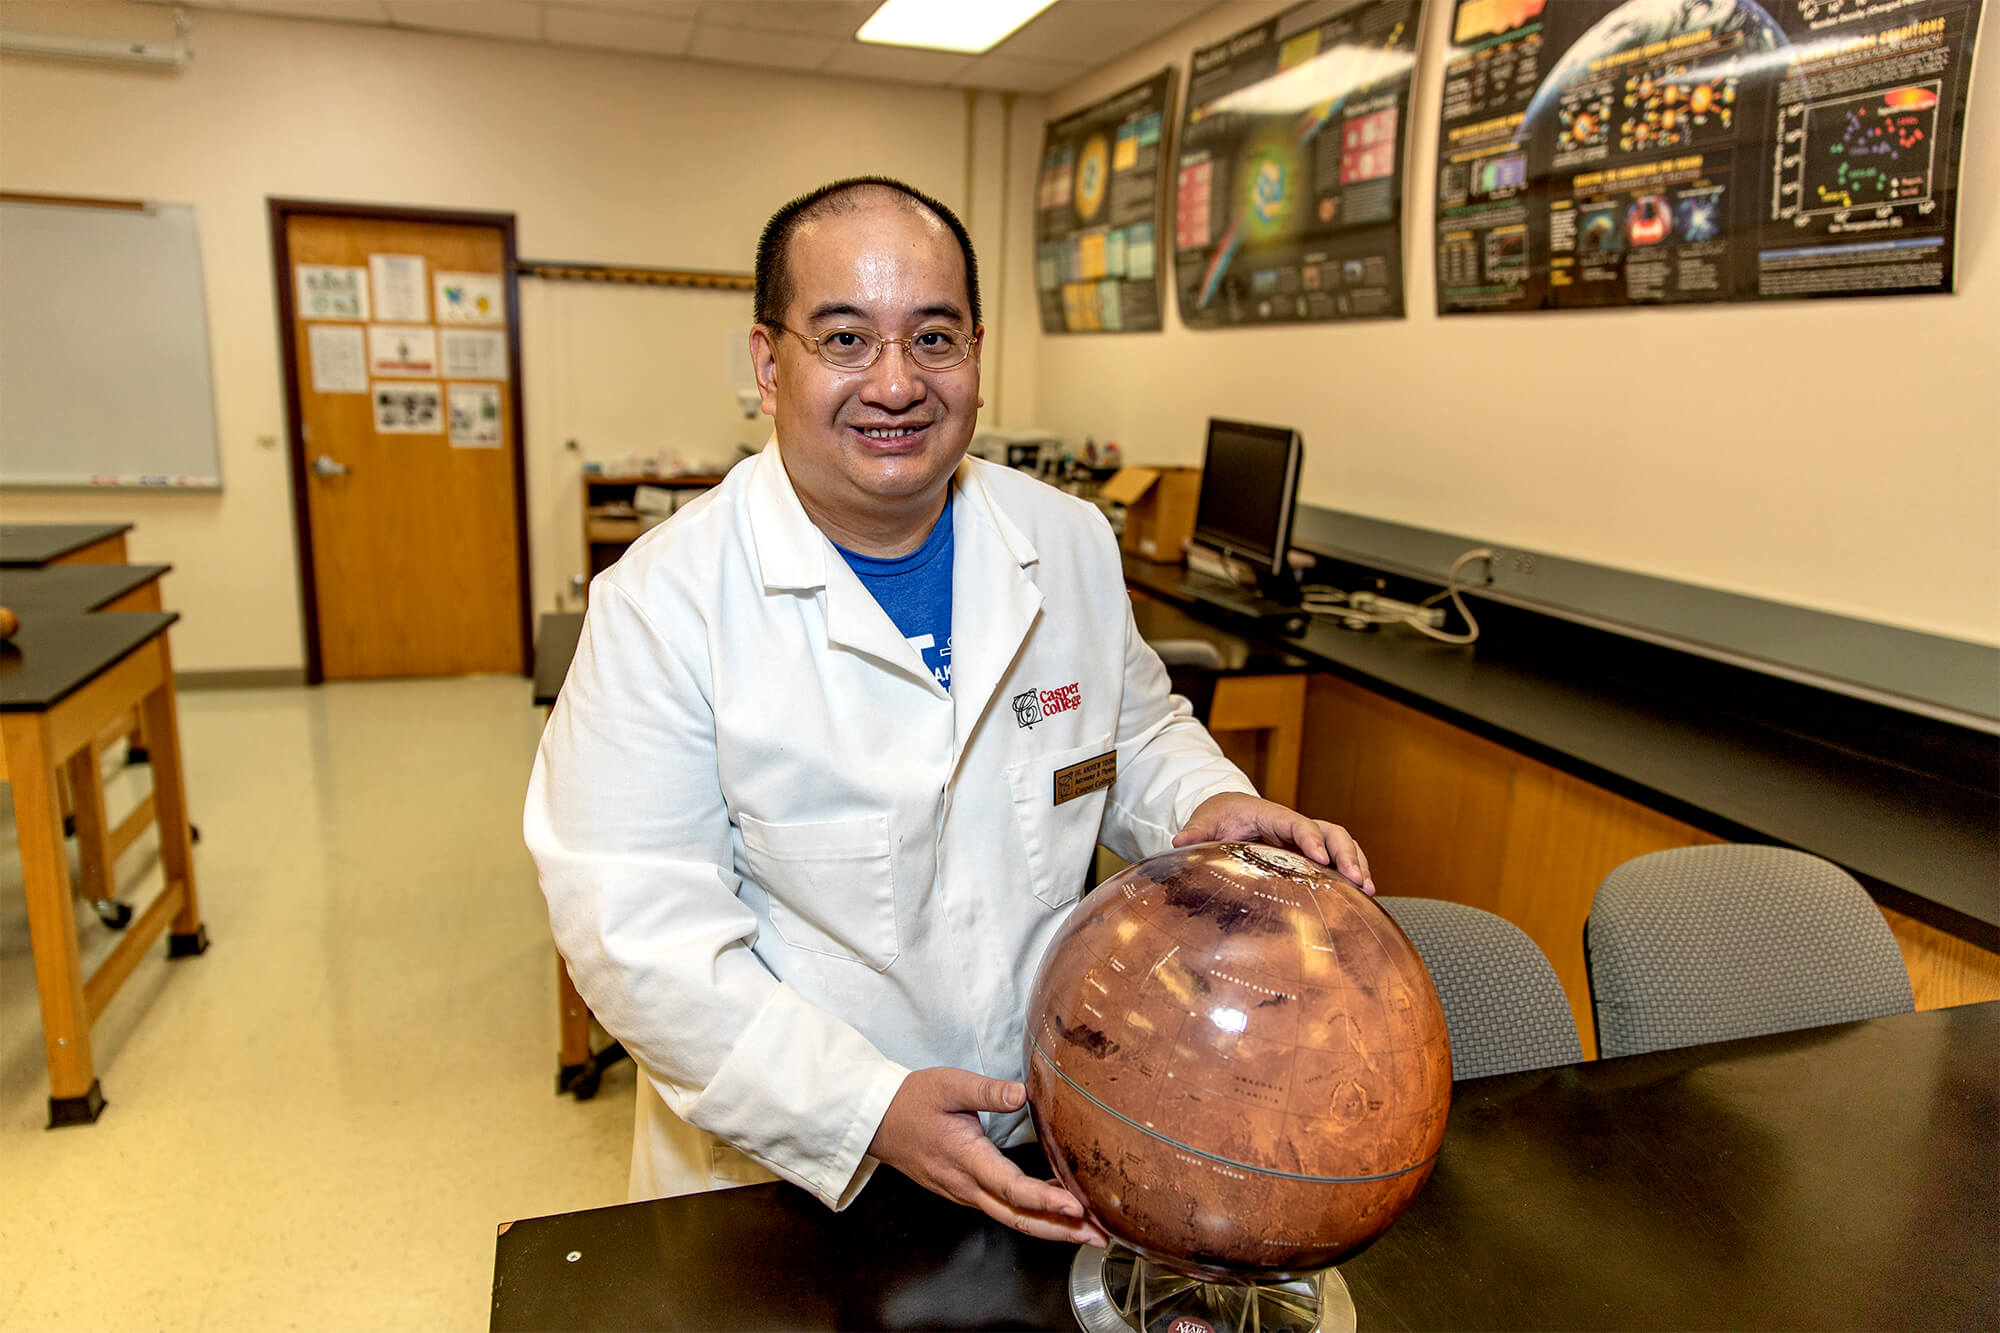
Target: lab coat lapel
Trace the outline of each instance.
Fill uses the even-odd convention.
[[[941,697],[944,693],[922,661],[920,654],[901,634],[885,610],[843,559],[829,550],[825,588],[826,626],[829,645],[848,649],[875,659],[885,666],[922,681]]]
[[[915,650],[901,635],[891,619],[802,508],[782,463],[778,442],[774,439],[759,456],[751,485],[751,525],[765,591],[820,591],[823,596],[828,644],[870,657],[884,666],[917,679],[939,695],[944,694]]]
[[[1015,660],[1040,610],[1043,594],[1025,570],[1039,558],[1025,535],[997,508],[969,462],[962,463],[958,472],[959,500],[953,505],[955,557],[953,586],[952,689],[955,713],[953,769],[992,701],[996,689]]]

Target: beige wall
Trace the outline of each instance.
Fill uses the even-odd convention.
[[[134,558],[172,562],[168,600],[185,614],[174,647],[182,670],[291,668],[303,657],[266,197],[287,196],[515,213],[522,256],[747,271],[760,224],[784,199],[840,174],[891,173],[962,208],[968,171],[967,99],[959,90],[912,89],[451,36],[195,11],[196,59],[179,73],[13,57],[0,59],[0,188],[191,202],[200,220],[225,490],[218,496],[4,492],[0,507],[8,521],[134,520]],[[692,458],[727,455],[738,440],[763,441],[768,421],[744,422],[728,390],[726,335],[748,327],[748,297],[658,289],[602,290],[522,280],[522,328],[534,603],[548,610],[581,562],[577,463],[673,445]],[[982,95],[972,113],[970,225],[987,261],[987,305],[1006,269],[1007,309],[1026,314],[1017,333],[995,328],[988,349],[988,422],[1031,417],[1036,340],[1030,266],[1000,264],[1000,99]],[[8,25],[170,36],[168,12],[152,6],[7,4]],[[1039,102],[1014,107],[1013,144],[1030,161],[1042,118]],[[835,88],[850,100],[849,130],[814,131]],[[1010,194],[1010,249],[1026,245],[1025,190]]]
[[[1957,296],[1438,320],[1429,255],[1441,24],[1429,24],[1414,106],[1406,320],[1295,330],[1185,331],[1103,338],[1049,338],[1037,331],[1031,257],[1035,163],[1043,120],[1128,83],[1280,7],[1229,4],[1047,100],[978,97],[968,138],[965,95],[456,37],[196,12],[197,59],[179,74],[11,57],[0,59],[0,187],[185,201],[200,211],[226,490],[220,496],[0,494],[9,521],[132,519],[134,558],[172,561],[177,661],[185,670],[296,667],[303,659],[265,198],[281,195],[515,212],[523,256],[743,270],[761,220],[789,194],[850,171],[899,174],[963,210],[983,254],[988,330],[984,422],[1122,442],[1131,458],[1195,462],[1210,413],[1298,424],[1308,439],[1307,502],[1960,637],[2000,641],[2000,375],[2000,203],[1994,79],[1981,80],[1972,98]],[[523,280],[522,321],[534,606],[550,609],[580,565],[576,470],[581,458],[676,447],[692,459],[763,438],[767,421],[744,422],[728,392],[726,337],[748,324],[741,295],[581,288]],[[155,6],[7,4],[7,24],[166,36],[167,12]],[[866,101],[858,136],[803,132],[833,87]],[[1894,375],[1901,399],[1885,411],[1869,387]]]
[[[1405,237],[1407,319],[1298,329],[1189,332],[1170,314],[1162,334],[1043,339],[1039,369],[1038,422],[1071,439],[1119,440],[1129,460],[1199,462],[1203,421],[1212,413],[1296,425],[1306,438],[1305,502],[1950,636],[2000,643],[2000,174],[2000,85],[1988,50],[1971,101],[1959,218],[1958,291],[1953,296],[1780,302],[1769,305],[1437,318],[1432,253],[1438,89],[1449,0],[1432,0],[1418,68]],[[1063,114],[1173,62],[1185,81],[1189,52],[1282,9],[1280,4],[1228,4],[1048,99],[1050,117]]]

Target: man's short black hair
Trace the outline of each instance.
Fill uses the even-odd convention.
[[[969,301],[971,327],[980,327],[981,313],[976,257],[969,235],[958,217],[945,205],[899,180],[878,176],[862,176],[838,180],[791,200],[773,214],[763,231],[756,251],[754,317],[757,323],[773,326],[781,324],[794,294],[789,264],[789,250],[793,236],[800,224],[856,210],[866,194],[883,189],[905,196],[911,206],[932,216],[950,230],[962,251]]]

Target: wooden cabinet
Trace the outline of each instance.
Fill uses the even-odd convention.
[[[1365,850],[1380,893],[1451,900],[1494,912],[1522,928],[1546,954],[1567,993],[1587,1058],[1596,1055],[1583,950],[1583,927],[1598,885],[1613,868],[1636,856],[1673,847],[1718,843],[1724,839],[1350,682],[1316,674],[1308,689],[1298,810],[1345,825]],[[1910,972],[1917,1008],[1926,1009],[2000,997],[2000,957],[1884,908]]]
[[[677,504],[722,481],[719,475],[688,475],[661,477],[584,473],[582,491],[585,556],[588,575],[593,578],[621,558],[627,546],[653,524],[634,507],[634,497],[642,486],[674,493]]]

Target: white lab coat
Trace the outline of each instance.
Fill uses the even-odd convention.
[[[645,537],[594,583],[581,643],[540,745],[525,808],[525,837],[539,867],[555,937],[581,995],[641,1068],[632,1186],[635,1199],[782,1176],[842,1208],[873,1171],[865,1150],[907,1071],[940,1063],[1018,1080],[1027,994],[1042,952],[1084,885],[1098,841],[1131,860],[1163,851],[1198,803],[1219,792],[1255,790],[1168,688],[1165,670],[1134,629],[1113,533],[1092,506],[1018,473],[968,458],[955,474],[952,675],[948,694],[800,505],[774,443]],[[1115,749],[1116,785],[1056,805],[1055,772]],[[988,1134],[1003,1147],[1033,1137],[1025,1113],[986,1116]]]

